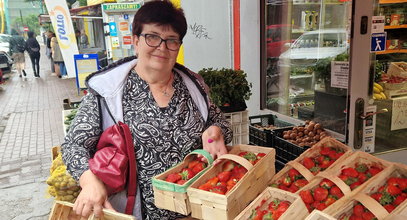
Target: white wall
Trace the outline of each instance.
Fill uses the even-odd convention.
[[[249,101],[246,101],[247,107],[248,105],[249,115],[257,115],[261,114],[260,107],[260,1],[246,0],[240,0],[240,20],[241,26],[240,30],[241,44],[241,69],[247,73],[248,77],[248,81],[252,83],[252,95]]]
[[[211,67],[216,68],[233,68],[233,44],[232,27],[231,4],[231,0],[181,0],[181,6],[184,10],[185,15],[187,19],[188,27],[187,33],[184,39],[184,64],[192,70],[197,72],[203,68],[207,68]]]

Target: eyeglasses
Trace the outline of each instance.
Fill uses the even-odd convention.
[[[163,39],[159,36],[154,34],[140,34],[141,37],[142,35],[145,39],[147,45],[151,47],[159,47],[163,41],[164,43],[165,41],[166,48],[169,50],[173,51],[177,51],[180,47],[182,43],[183,42],[177,39]]]

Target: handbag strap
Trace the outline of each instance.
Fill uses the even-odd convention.
[[[129,127],[125,124],[121,122],[118,123],[124,134],[124,135],[126,142],[127,149],[127,153],[129,160],[129,165],[127,193],[127,202],[125,210],[125,213],[131,215],[133,214],[133,209],[134,207],[137,190],[137,178],[136,161],[133,142],[132,136]]]

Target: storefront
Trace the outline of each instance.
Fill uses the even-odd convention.
[[[400,82],[405,78],[388,75],[394,61],[405,61],[404,15],[407,2],[402,0],[360,1],[334,0],[300,0],[278,1],[265,0],[259,2],[235,0],[220,4],[215,1],[195,2],[180,1],[189,22],[188,32],[184,40],[185,54],[185,65],[196,71],[206,67],[242,68],[248,75],[249,81],[253,83],[252,95],[247,104],[250,115],[274,113],[281,119],[294,124],[300,124],[307,120],[314,120],[324,125],[332,135],[357,150],[373,153],[392,161],[404,162],[405,151],[407,116],[405,83]],[[209,18],[201,19],[193,12],[198,7],[201,15],[215,14]],[[225,18],[212,11],[223,10]],[[383,89],[376,93],[378,88],[373,82],[380,84]],[[223,28],[219,31],[214,23]],[[200,7],[195,6],[200,3],[205,4]],[[218,62],[221,55],[223,63]]]

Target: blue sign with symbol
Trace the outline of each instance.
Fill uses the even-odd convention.
[[[109,22],[109,26],[110,36],[117,36],[117,26],[115,22]]]
[[[386,48],[386,33],[373,33],[371,36],[371,52],[373,52],[384,51]]]
[[[128,14],[124,14],[124,19],[127,20],[129,19],[129,15]]]

